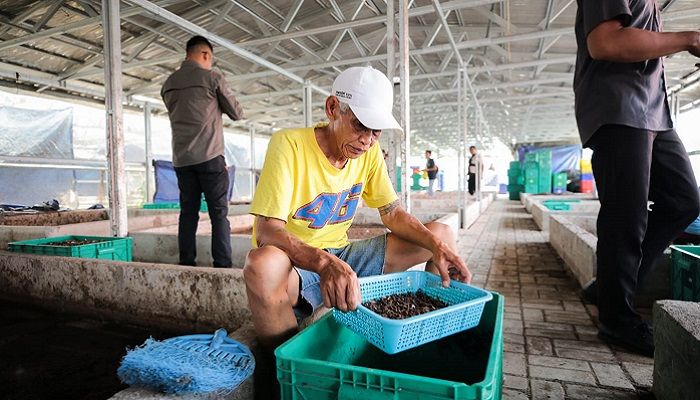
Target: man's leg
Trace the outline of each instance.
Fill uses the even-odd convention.
[[[225,160],[223,156],[220,156],[201,164],[197,164],[197,170],[198,178],[204,193],[212,226],[212,254],[214,267],[232,267],[232,253],[230,237],[230,224],[227,217],[228,211],[228,194],[229,178],[225,166]]]
[[[642,255],[641,246],[647,226],[648,213],[647,208],[653,143],[656,133],[622,126],[609,125],[598,130],[590,143],[594,151],[592,159],[593,169],[601,204],[597,222],[597,276],[599,319],[606,327],[613,328],[633,326],[641,322],[641,318],[634,309],[633,302]]]
[[[281,250],[273,246],[265,246],[249,251],[244,269],[244,276],[252,319],[261,348],[261,353],[257,356],[255,383],[255,399],[274,399],[279,397],[279,386],[276,379],[275,368],[274,349],[297,332],[297,323],[293,308],[297,303],[299,295],[299,278],[297,274],[292,268],[292,264],[288,256]]]
[[[428,195],[433,196],[435,195],[434,189],[435,179],[429,179]]]
[[[438,274],[437,270],[430,260],[433,254],[430,251],[415,244],[402,239],[393,234],[389,233],[387,239],[384,268],[384,272],[388,273],[404,271],[420,263],[427,262],[426,271]],[[429,230],[448,245],[453,251],[457,252],[456,238],[449,226],[436,222],[430,222],[425,225]]]
[[[201,188],[195,171],[193,166],[175,168],[180,192],[180,211],[178,231],[179,259],[179,265],[196,266],[196,232],[198,224],[201,193]]]
[[[468,173],[468,191],[470,195],[474,195],[476,188],[476,174],[472,173]]]
[[[638,276],[638,288],[642,285],[659,258],[671,242],[675,238],[700,214],[700,200],[694,175],[687,153],[676,132],[672,130],[658,133],[653,145],[649,200],[655,202],[649,215],[648,224],[642,246],[642,261]]]

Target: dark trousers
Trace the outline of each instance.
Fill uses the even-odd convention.
[[[696,182],[686,151],[674,130],[657,132],[615,125],[608,125],[599,129],[588,144],[593,150],[592,165],[601,204],[597,222],[597,277],[599,320],[609,328],[640,323],[641,318],[634,308],[633,299],[638,287],[642,285],[656,261],[673,239],[689,225],[700,214],[700,199]],[[647,201],[654,201],[651,213],[647,209]]]
[[[212,254],[214,267],[232,267],[232,252],[230,238],[230,225],[227,218],[228,210],[228,174],[225,167],[225,160],[223,156],[219,156],[211,160],[195,165],[175,168],[180,192],[180,210],[178,236],[180,264],[194,266],[196,257],[196,233],[198,225],[200,205],[202,193],[205,197],[212,226]]]
[[[476,188],[476,174],[474,173],[468,173],[468,191],[470,195],[474,195]]]

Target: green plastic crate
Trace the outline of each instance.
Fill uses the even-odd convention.
[[[518,168],[519,169],[509,169],[507,173],[509,178],[513,177],[517,177],[521,175],[522,175],[522,171]]]
[[[509,165],[509,169],[520,169],[521,167],[520,162],[518,161],[511,161]]]
[[[525,193],[539,193],[539,188],[537,184],[527,184],[526,182],[524,190]]]
[[[520,192],[509,192],[509,200],[520,200]]]
[[[556,199],[552,200],[544,200],[541,202],[545,205],[554,203],[555,204],[567,203],[568,204],[575,203],[579,203],[582,201],[579,199]]]
[[[142,205],[143,210],[144,209],[180,209],[180,205],[179,202],[159,202],[157,203],[146,203]],[[200,206],[200,212],[208,212],[208,206],[205,200],[202,200]]]
[[[548,209],[551,210],[565,211],[569,211],[571,208],[571,203],[565,202],[546,202],[542,204]]]
[[[696,302],[700,301],[700,246],[675,245],[671,246],[672,254],[672,295],[673,299],[678,300],[692,301]]]
[[[103,259],[125,261],[132,261],[132,238],[88,236],[67,235],[69,236],[60,236],[14,242],[8,244],[9,250],[15,252],[69,257]],[[59,242],[69,240],[101,240],[97,243],[72,246],[65,246],[49,245],[46,243]]]
[[[347,328],[335,322],[329,314],[325,316],[275,350],[277,362],[277,377],[279,381],[282,400],[444,400],[497,400],[501,399],[503,355],[503,297],[493,292],[493,299],[486,304],[479,325],[475,328],[393,355],[386,354]],[[491,344],[480,352],[465,354],[462,350],[469,341],[478,339]]]

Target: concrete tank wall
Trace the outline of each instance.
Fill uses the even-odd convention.
[[[65,310],[149,326],[158,326],[163,328],[194,331],[208,331],[220,327],[233,331],[249,319],[246,291],[241,269],[221,269],[87,259],[41,256],[0,251],[0,296],[17,301],[24,301],[59,310]]]

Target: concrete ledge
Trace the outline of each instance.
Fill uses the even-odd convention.
[[[129,235],[133,238],[133,260],[148,263],[155,263],[178,264],[179,260],[179,250],[177,234],[153,232],[135,232]],[[247,254],[252,247],[251,235],[239,234],[231,234],[232,260],[234,266],[242,267],[245,263],[245,259]],[[197,256],[196,261],[198,266],[212,266],[211,243],[211,235],[196,235],[196,242]]]
[[[157,326],[173,330],[208,331],[222,327],[232,332],[250,318],[242,269],[218,269],[157,264],[131,263],[102,260],[41,256],[0,251],[0,296],[17,301],[25,301],[45,307],[102,317],[148,326]]]
[[[520,193],[520,201],[525,207],[528,212],[531,212],[533,204],[546,200],[568,200],[572,199],[583,200],[596,200],[597,198],[590,193],[568,193],[559,195],[551,194],[540,194]]]
[[[597,263],[596,251],[597,243],[597,237],[594,233],[596,216],[574,216],[561,214],[563,215],[551,215],[549,234],[551,244],[572,272],[581,286],[584,286],[596,276]],[[671,264],[670,255],[666,254],[660,259],[635,298],[635,304],[642,307],[651,307],[656,300],[671,298]]]
[[[559,214],[568,215],[592,215],[594,216],[598,214],[600,207],[600,203],[597,201],[582,201],[579,203],[571,203],[570,210],[566,211],[560,210],[551,210],[542,203],[540,202],[533,202],[530,209],[533,219],[540,230],[545,231],[549,230],[550,221],[550,216]]]
[[[660,301],[655,304],[653,312],[655,350],[653,380],[653,392],[658,400],[686,400],[697,399],[700,395],[700,370],[698,366],[700,362],[700,303],[675,301]]]
[[[54,236],[73,235],[111,236],[110,221],[108,220],[52,226],[0,226],[0,249],[5,250],[9,242],[21,241]],[[173,210],[140,210],[134,209],[128,211],[128,228],[130,233],[141,230],[166,226],[173,225],[178,223],[179,214],[171,212]],[[208,219],[207,214],[201,214],[199,218]],[[144,213],[141,211],[152,211],[149,213]]]

